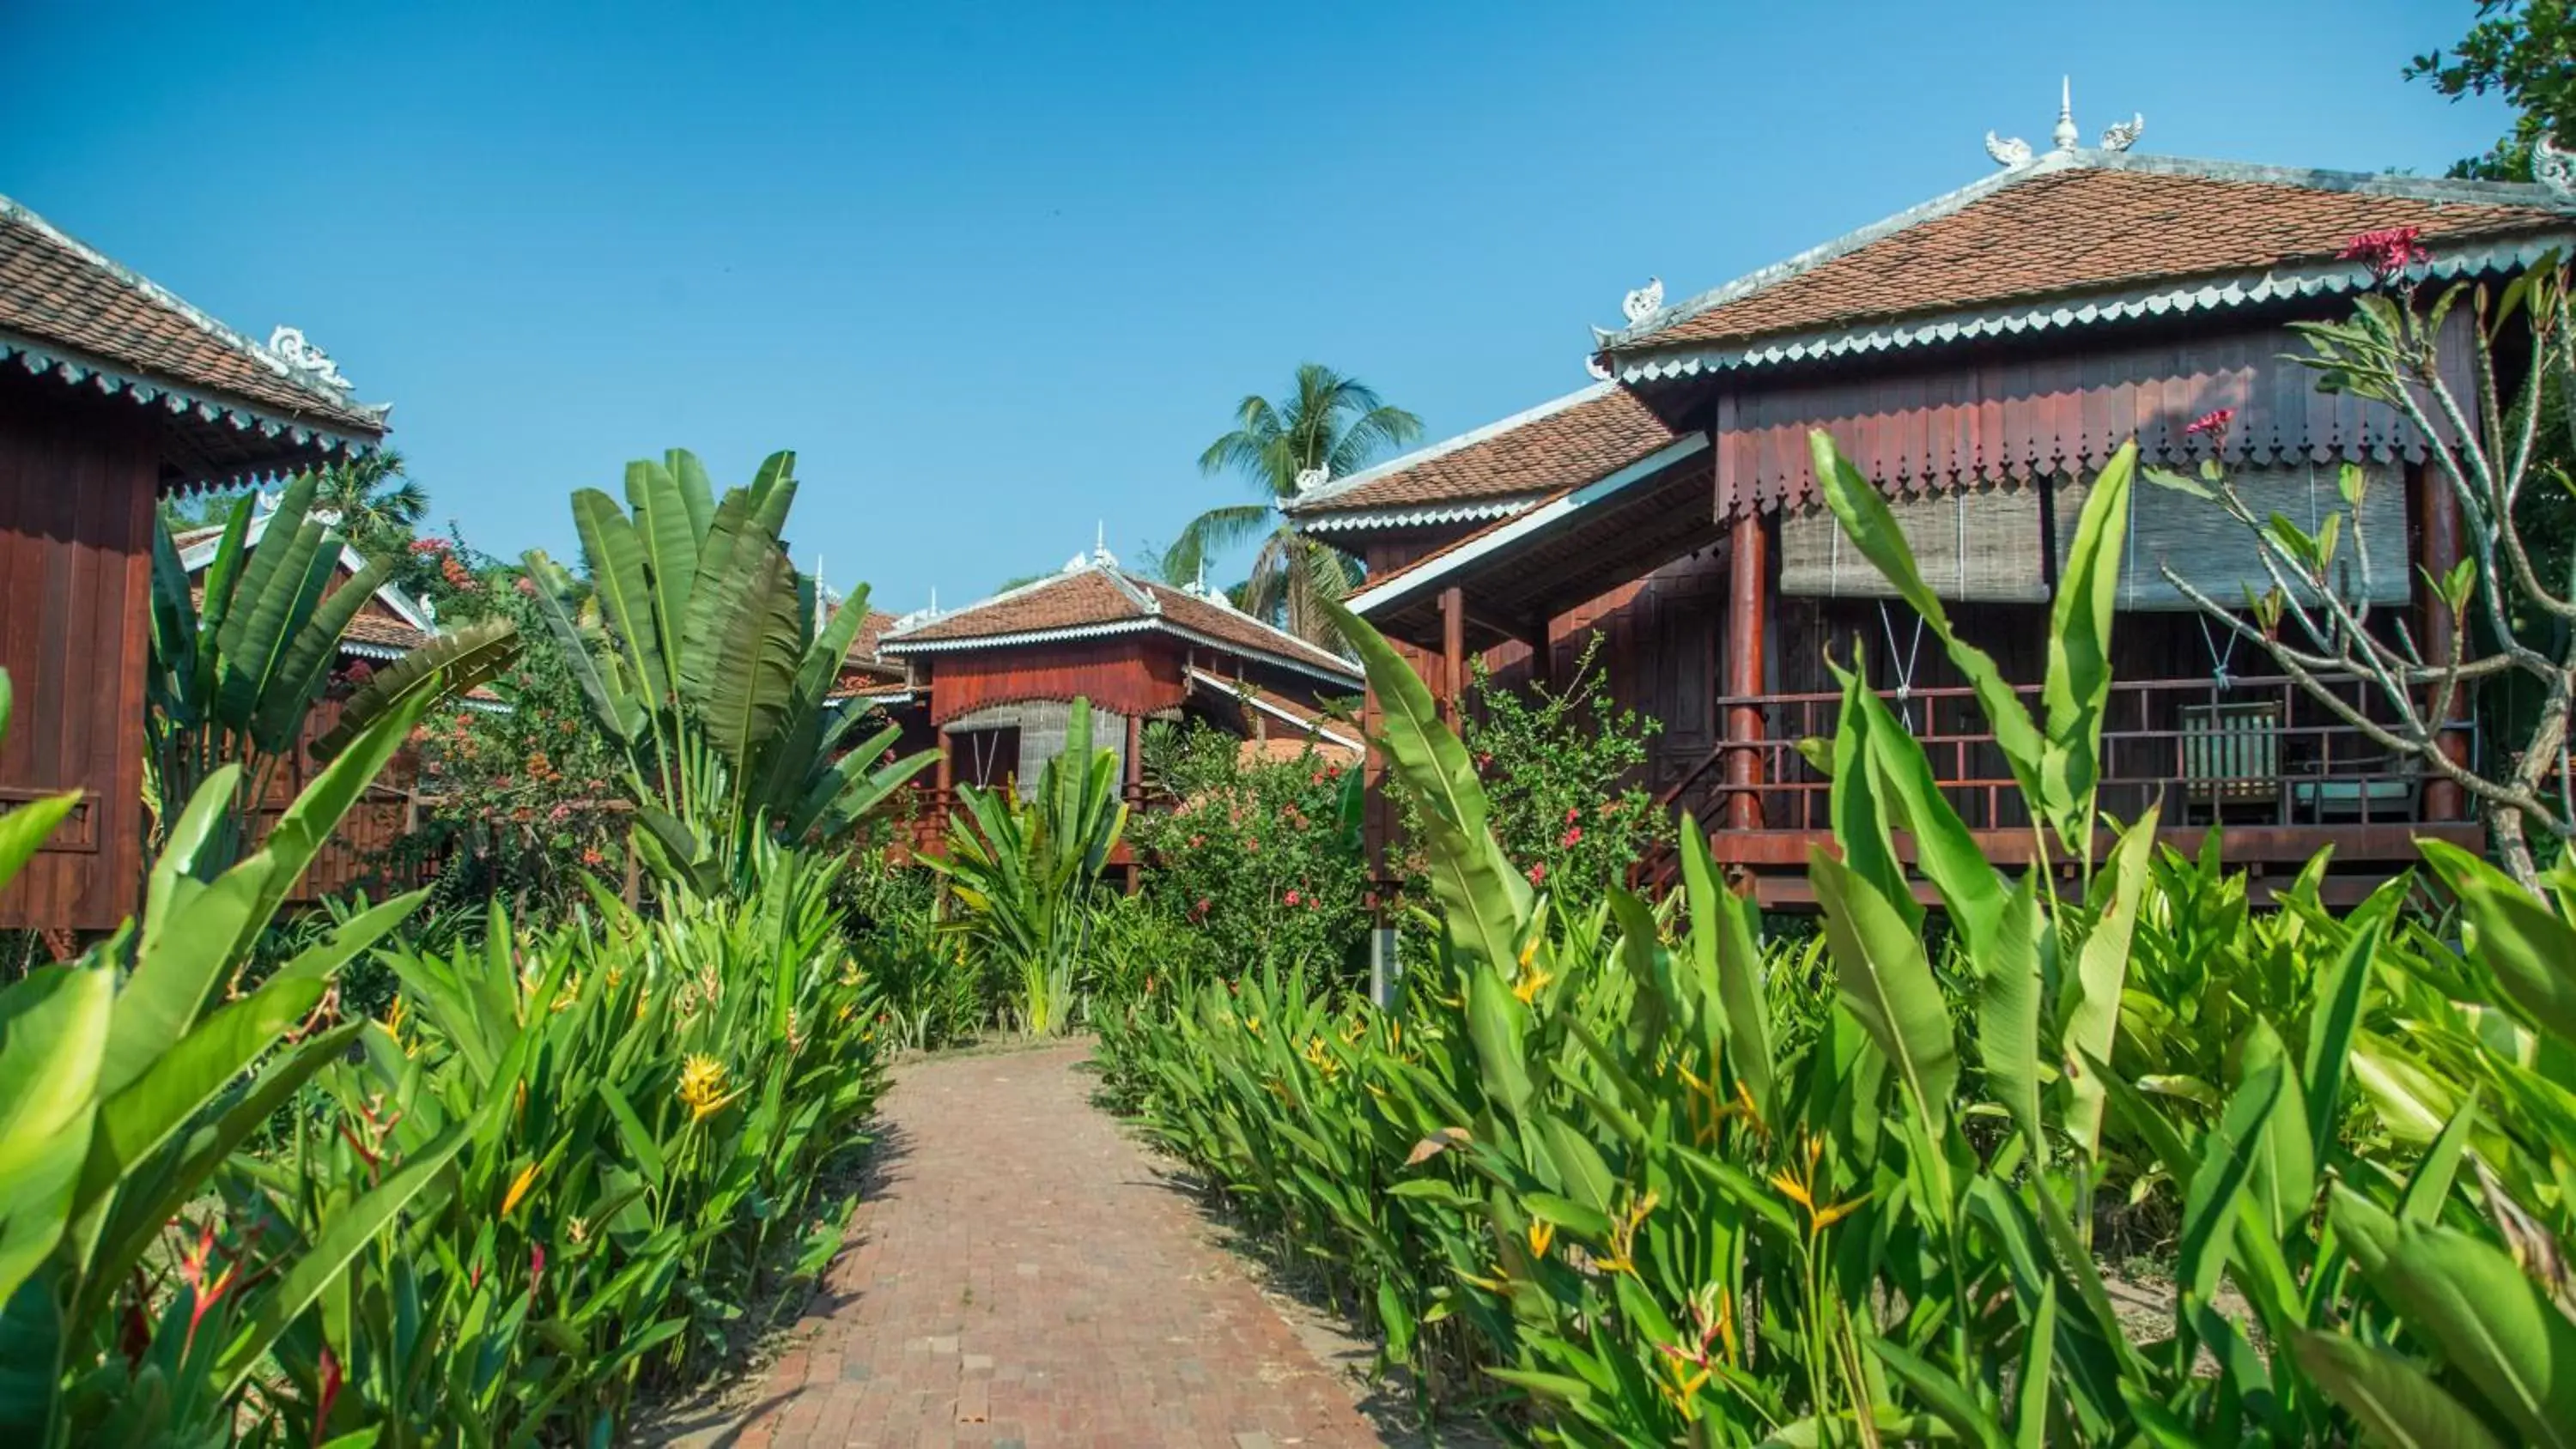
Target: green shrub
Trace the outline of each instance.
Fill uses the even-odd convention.
[[[1346,981],[1369,924],[1365,868],[1357,833],[1358,773],[1309,749],[1293,759],[1247,758],[1239,740],[1201,724],[1179,729],[1157,724],[1146,732],[1145,763],[1150,779],[1176,802],[1170,810],[1141,813],[1130,825],[1130,837],[1151,864],[1142,884],[1146,898],[1165,916],[1195,929],[1172,935],[1181,953],[1166,965],[1166,978],[1182,970],[1234,973],[1301,967],[1320,979]]]

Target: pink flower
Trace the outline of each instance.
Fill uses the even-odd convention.
[[[549,819],[554,822],[559,823],[569,818],[571,814],[570,806],[565,803],[557,803],[549,813]]]
[[[1547,873],[1545,863],[1541,862],[1531,866],[1526,874],[1531,884],[1535,886],[1542,884]]]
[[[1566,830],[1560,840],[1561,848],[1569,849],[1577,845],[1584,836],[1580,826],[1572,826]]]
[[[1294,889],[1290,889],[1284,893],[1283,903],[1291,908],[1300,904],[1301,897],[1300,892]]]
[[[448,544],[442,539],[431,537],[418,539],[410,542],[409,549],[414,555],[429,556],[447,552]]]
[[[523,575],[516,579],[514,586],[522,596],[534,597],[538,591],[532,579]]]
[[[2421,228],[2409,226],[2364,232],[2352,238],[2338,255],[2339,260],[2360,260],[2384,283],[2395,279],[2416,262],[2430,260],[2432,253],[2421,242]]]
[[[2232,424],[2236,409],[2226,406],[2204,414],[2185,427],[2185,436],[2206,435],[2210,440],[2213,447],[2223,446],[2226,433]]]
[[[1569,807],[1565,814],[1564,819],[1567,824],[1572,825],[1580,819],[1580,807]]]
[[[1320,770],[1313,772],[1310,776],[1310,785],[1320,786],[1325,781],[1325,774]]]
[[[545,1250],[541,1244],[531,1244],[531,1279],[530,1296],[532,1300],[541,1284],[546,1262]]]

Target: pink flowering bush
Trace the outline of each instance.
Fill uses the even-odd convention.
[[[1195,724],[1182,730],[1158,725],[1147,734],[1144,762],[1149,781],[1173,799],[1172,808],[1138,812],[1127,831],[1149,864],[1143,887],[1148,904],[1163,916],[1194,928],[1182,936],[1191,959],[1171,966],[1234,975],[1258,965],[1303,966],[1311,973],[1340,974],[1356,959],[1369,920],[1357,829],[1355,766],[1312,751],[1290,760],[1245,760],[1235,738]]]

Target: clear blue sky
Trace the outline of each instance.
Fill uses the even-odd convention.
[[[2499,105],[2453,105],[2397,76],[2404,59],[2466,29],[2470,0],[2244,0],[2148,4],[1557,4],[573,6],[547,3],[116,5],[0,0],[0,190],[248,332],[300,324],[393,419],[413,472],[479,548],[573,552],[566,494],[581,484],[616,488],[624,460],[689,445],[729,482],[777,446],[801,453],[795,551],[839,587],[864,576],[886,608],[958,603],[1090,545],[1097,519],[1121,551],[1242,490],[1194,467],[1246,391],[1279,392],[1300,359],[1354,371],[1444,437],[1581,385],[1586,323],[1615,321],[1621,292],[1656,272],[1681,296],[1982,176],[1988,127],[2044,144],[2064,71],[2086,136],[2136,109],[2149,118],[2143,151],[2330,167],[2438,171],[2501,132]]]

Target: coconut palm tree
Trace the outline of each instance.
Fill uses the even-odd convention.
[[[1337,637],[1319,602],[1346,596],[1358,578],[1355,559],[1297,533],[1276,506],[1298,495],[1301,476],[1341,477],[1360,470],[1385,452],[1418,440],[1423,427],[1415,414],[1384,404],[1369,386],[1319,363],[1300,364],[1291,393],[1277,402],[1252,394],[1238,404],[1235,427],[1207,447],[1199,461],[1203,474],[1236,473],[1251,483],[1262,502],[1215,507],[1192,520],[1161,558],[1166,576],[1195,577],[1216,551],[1260,540],[1249,578],[1233,592],[1247,612],[1276,621],[1298,636],[1331,646]]]
[[[338,530],[369,557],[398,555],[426,514],[429,499],[424,488],[408,476],[399,451],[382,449],[358,458],[337,461],[317,470],[313,509],[326,516],[336,515]]]

